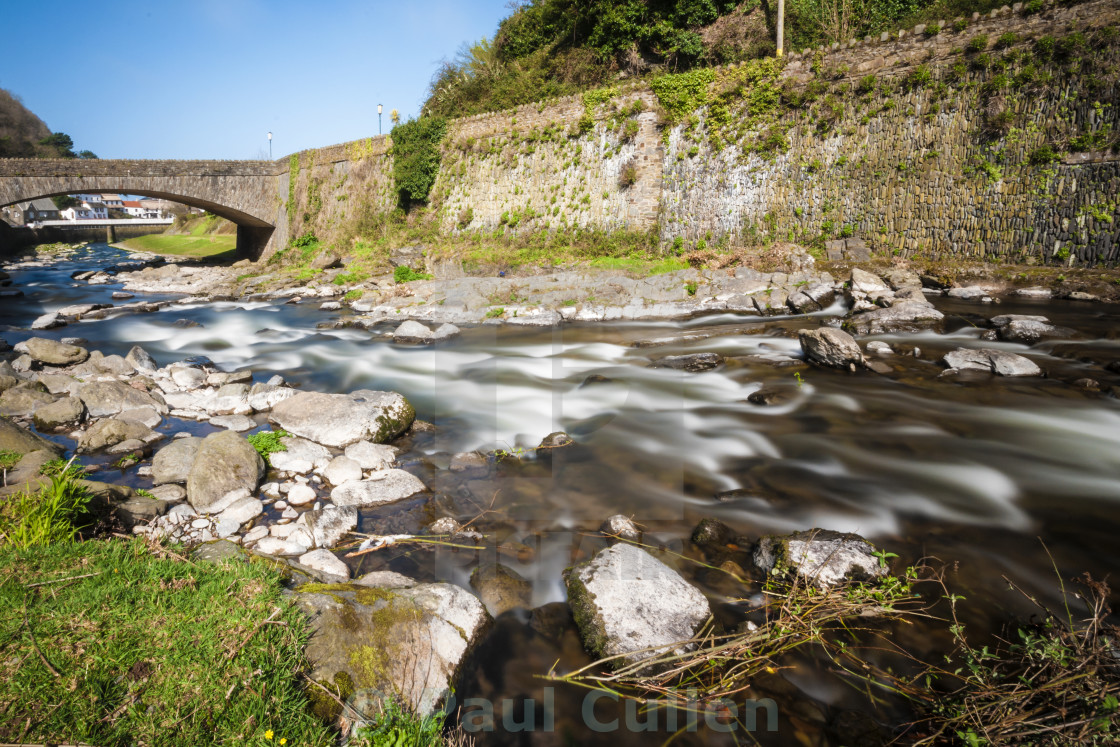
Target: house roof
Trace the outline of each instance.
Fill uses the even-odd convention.
[[[32,201],[20,203],[16,206],[19,210],[24,211],[29,209],[33,209],[39,212],[53,211],[57,211],[58,209],[50,198],[39,198]]]
[[[143,205],[138,201],[123,201],[123,207],[139,208],[143,208]]]

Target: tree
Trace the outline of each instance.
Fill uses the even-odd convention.
[[[390,113],[390,118],[392,123],[394,127],[400,124],[400,115],[398,110],[394,108]]]
[[[57,132],[43,138],[39,141],[39,145],[45,147],[47,150],[48,157],[67,158],[73,158],[77,157],[73,150],[73,141],[71,137],[65,133]]]
[[[81,159],[94,160],[98,159],[98,156],[89,150],[82,150],[77,153],[77,158]]]
[[[80,201],[73,195],[60,195],[51,198],[54,203],[59,210],[63,210],[80,205]]]

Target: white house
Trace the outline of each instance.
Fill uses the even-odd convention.
[[[77,206],[71,207],[61,211],[61,219],[69,221],[96,220],[104,220],[108,218],[108,209],[103,203],[83,201]]]

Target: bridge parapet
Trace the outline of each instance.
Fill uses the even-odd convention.
[[[272,161],[176,160],[61,159],[12,159],[0,158],[0,177],[68,176],[161,177],[184,176],[277,176],[278,164]]]

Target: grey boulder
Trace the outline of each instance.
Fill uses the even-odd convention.
[[[601,657],[620,657],[611,662],[616,667],[643,662],[662,653],[683,653],[689,649],[691,640],[712,614],[706,597],[671,568],[645,551],[632,545],[620,543],[599,552],[588,562],[569,570],[566,575],[569,604],[585,645],[595,655]]]
[[[368,506],[386,504],[408,498],[427,489],[423,482],[410,473],[396,468],[372,473],[369,479],[345,483],[333,489],[330,499],[338,506]]]
[[[815,330],[800,330],[799,335],[799,342],[804,353],[809,360],[828,367],[839,368],[847,368],[863,364],[863,356],[858,344],[850,334],[838,329],[825,327]]]
[[[976,349],[960,348],[946,354],[942,361],[952,369],[984,371],[1007,377],[1040,376],[1042,372],[1038,365],[1023,356],[1003,351],[986,348]]]
[[[202,442],[202,438],[188,437],[175,440],[156,453],[152,462],[152,478],[155,485],[160,485],[174,483],[186,483]]]
[[[199,446],[196,458],[187,479],[188,500],[193,508],[201,513],[211,512],[223,509],[229,493],[242,489],[255,491],[265,473],[265,465],[259,454],[245,438],[232,431],[225,431],[205,437]]]
[[[328,447],[343,448],[364,439],[382,443],[402,434],[412,423],[415,417],[415,410],[402,395],[394,392],[359,390],[347,395],[310,392],[302,392],[275,405],[269,419],[284,430]]]
[[[877,579],[887,574],[887,570],[875,555],[875,547],[859,535],[815,529],[783,536],[765,536],[759,542],[754,553],[754,562],[759,569],[771,574],[794,574],[822,589],[832,587],[850,580],[860,581]]]

